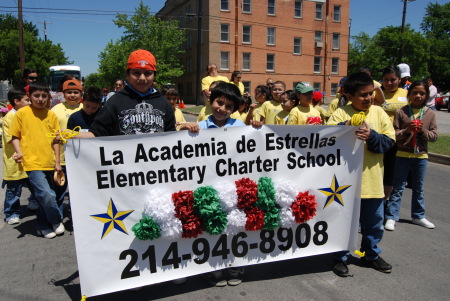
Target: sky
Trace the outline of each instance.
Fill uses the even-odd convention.
[[[123,32],[113,23],[116,13],[120,12],[131,14],[141,0],[110,0],[106,1],[84,0],[71,1],[63,0],[22,0],[24,19],[31,22],[37,26],[40,36],[44,39],[44,21],[46,22],[47,32],[47,38],[55,44],[60,44],[69,60],[80,66],[84,77],[97,71],[99,55],[105,48],[108,42],[118,40]],[[401,26],[403,6],[403,0],[350,0],[351,35],[356,35],[363,31],[372,36],[381,28],[388,26]],[[448,0],[427,1],[421,0],[416,0],[407,4],[406,23],[411,25],[413,29],[420,31],[420,27],[427,4],[434,1],[444,5]],[[11,13],[17,17],[17,0],[0,0],[0,14]],[[156,13],[164,6],[165,0],[143,1],[149,7],[151,12]],[[47,9],[65,9],[60,11]]]

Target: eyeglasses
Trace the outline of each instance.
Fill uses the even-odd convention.
[[[37,77],[31,76],[26,77],[30,80],[37,80]]]
[[[123,84],[115,84],[115,86],[123,86]]]

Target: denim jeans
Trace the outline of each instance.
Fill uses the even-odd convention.
[[[20,218],[20,199],[22,191],[22,188],[27,180],[25,177],[25,179],[15,180],[3,180],[2,187],[3,189],[6,185],[6,188],[4,206],[5,222],[14,217]]]
[[[399,220],[399,216],[403,191],[404,191],[408,172],[411,168],[412,180],[412,192],[411,217],[414,218],[420,219],[425,217],[424,188],[424,182],[428,160],[426,159],[397,157],[396,161],[395,170],[394,183],[392,192],[390,198],[387,203],[385,218],[397,221]]]
[[[27,171],[32,192],[33,192],[39,205],[39,209],[37,212],[37,224],[36,226],[37,230],[50,229],[52,224],[57,224],[61,222],[62,218],[62,214],[59,208],[57,203],[55,190],[55,185],[53,179],[53,171],[42,171],[36,170],[34,171]]]
[[[64,213],[63,210],[63,205],[64,199],[68,185],[68,181],[67,177],[66,166],[64,165],[63,164],[62,169],[66,180],[63,186],[61,186],[54,184],[54,190],[56,194],[56,198],[58,206],[62,214]]]
[[[376,260],[381,251],[377,244],[381,241],[384,232],[383,223],[383,212],[384,210],[383,199],[374,198],[370,199],[361,199],[360,219],[362,239],[361,242],[361,252],[365,252],[365,259],[369,261]],[[335,260],[346,262],[351,253],[348,250],[334,253]]]

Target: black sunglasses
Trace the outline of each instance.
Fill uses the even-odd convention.
[[[28,76],[28,79],[31,80],[37,80],[37,77],[32,76]]]

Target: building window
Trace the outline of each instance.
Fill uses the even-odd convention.
[[[220,66],[221,70],[229,70],[230,63],[229,60],[229,52],[222,51],[220,54]]]
[[[242,82],[244,86],[244,93],[247,92],[250,96],[251,92],[251,81],[242,81]]]
[[[251,34],[252,27],[249,25],[243,25],[243,29],[242,42],[244,44],[251,44],[252,40],[251,42],[252,35]]]
[[[223,11],[227,11],[231,10],[229,8],[229,0],[221,0],[221,5],[220,9]]]
[[[335,96],[337,94],[338,90],[338,84],[336,83],[331,83],[331,96]]]
[[[293,53],[299,55],[301,54],[302,38],[298,37],[294,37],[294,44]]]
[[[317,82],[314,82],[313,85],[313,90],[316,91],[321,91],[321,83]]]
[[[322,57],[319,56],[315,56],[314,59],[314,73],[321,73],[322,67]]]
[[[274,71],[275,61],[275,54],[267,54],[266,71]]]
[[[302,18],[302,0],[296,0],[294,6],[294,17],[297,18]]]
[[[190,57],[186,59],[186,71],[187,73],[191,73],[192,71],[192,58]]]
[[[220,41],[223,42],[229,42],[229,24],[221,24],[221,28]]]
[[[191,5],[188,5],[186,8],[186,15],[185,13],[186,19],[186,23],[190,23],[192,18],[190,15],[192,15],[192,9]]]
[[[332,60],[331,73],[334,74],[338,74],[339,72],[339,58],[335,57],[333,57]]]
[[[192,49],[192,34],[187,34],[186,37],[186,47],[187,45],[186,49]]]
[[[243,0],[242,5],[242,9],[243,13],[251,13],[252,11],[252,4],[251,0]]]
[[[178,83],[178,91],[181,98],[183,95],[183,83]]]
[[[323,32],[321,31],[316,31],[315,34],[315,42],[322,42]]]
[[[275,15],[276,13],[276,7],[275,0],[268,0],[267,2],[268,4],[267,9],[268,7],[268,13],[266,14],[271,15]]]
[[[316,14],[315,19],[318,20],[323,20],[323,3],[316,3]]]
[[[251,70],[251,53],[245,52],[243,53],[242,62],[242,70],[249,71]]]
[[[267,45],[275,45],[275,28],[273,27],[268,27],[267,30]]]
[[[333,17],[333,21],[338,22],[342,21],[341,20],[341,6],[339,5],[334,5]]]
[[[338,33],[333,33],[333,38],[332,49],[340,49],[340,34]]]

